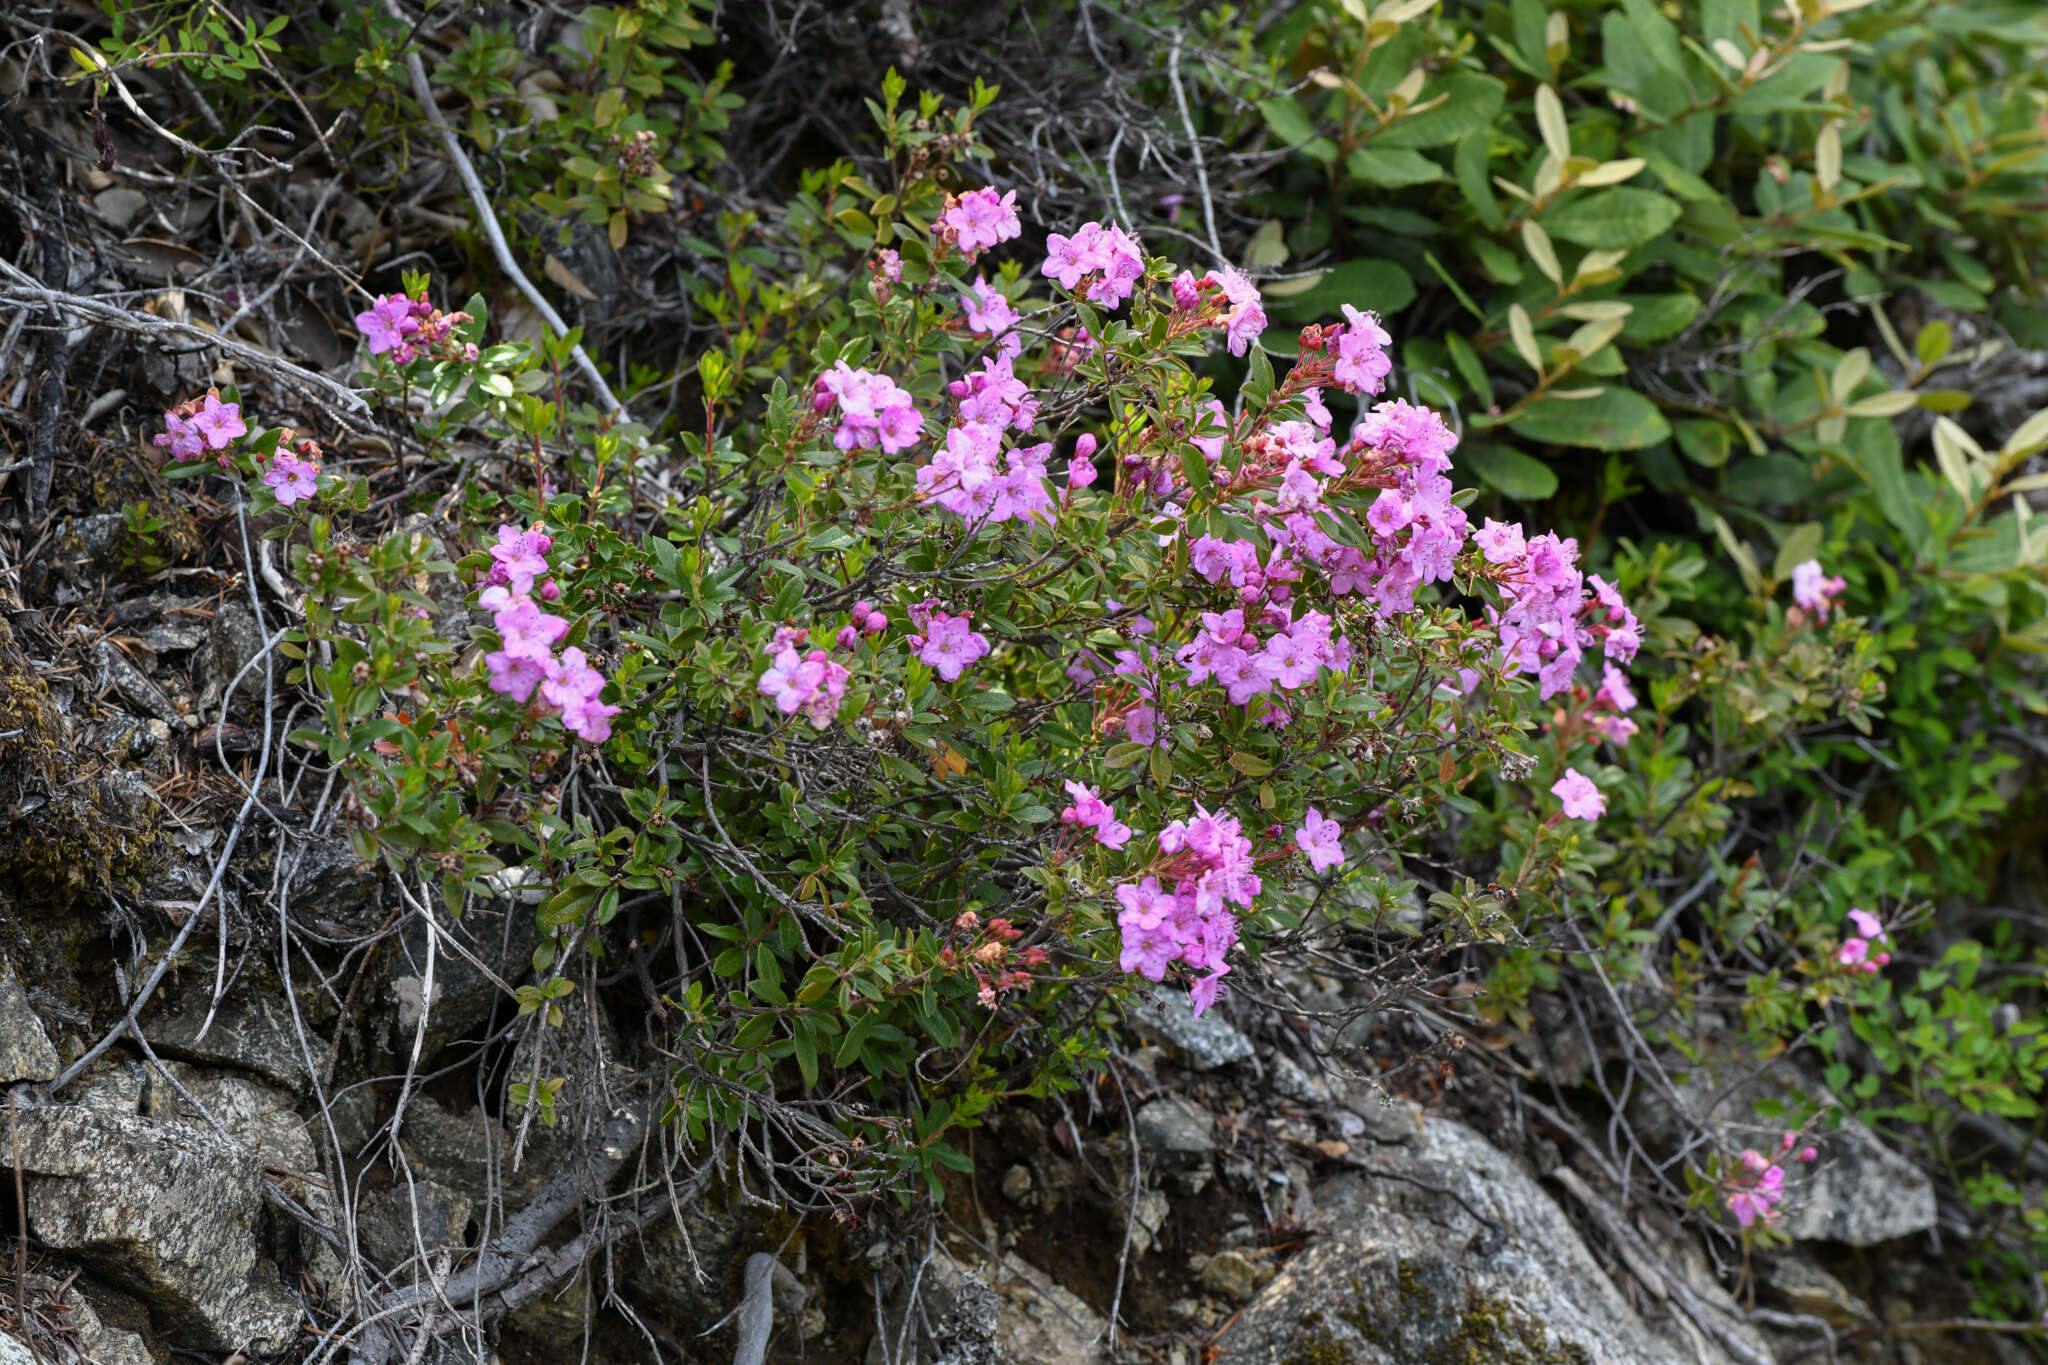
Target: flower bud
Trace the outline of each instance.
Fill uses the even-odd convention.
[[[835,636],[835,643],[838,648],[846,650],[851,650],[857,647],[860,639],[860,633],[853,626],[849,625],[841,628]]]
[[[561,594],[561,589],[557,582],[550,578],[539,585],[537,593],[541,600],[549,602],[559,601]]]

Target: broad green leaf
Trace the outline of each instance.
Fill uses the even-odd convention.
[[[1619,187],[1577,197],[1544,212],[1543,223],[1554,237],[1592,248],[1616,248],[1640,246],[1662,235],[1677,219],[1681,210],[1677,202],[1653,190]]]
[[[1454,172],[1461,192],[1482,224],[1490,229],[1500,227],[1504,220],[1489,179],[1490,135],[1489,130],[1481,129],[1470,133],[1460,141],[1454,156]]]
[[[1443,102],[1421,112],[1402,118],[1373,137],[1371,146],[1382,148],[1423,148],[1455,143],[1478,130],[1490,130],[1505,101],[1505,89],[1501,82],[1491,77],[1459,70],[1446,78],[1432,93],[1446,96]]]
[[[1780,581],[1788,579],[1797,564],[1816,557],[1824,536],[1824,528],[1819,522],[1809,522],[1794,528],[1782,542],[1772,569],[1772,579]]]
[[[1689,292],[1660,295],[1624,295],[1620,297],[1634,306],[1625,322],[1622,335],[1625,341],[1639,345],[1666,340],[1690,324],[1697,315],[1700,307],[1700,300]]]
[[[1674,432],[1679,447],[1688,458],[1705,467],[1718,468],[1726,463],[1732,450],[1734,435],[1724,423],[1701,419],[1685,419],[1675,423]]]
[[[1641,394],[1611,386],[1595,398],[1574,401],[1548,397],[1535,401],[1509,425],[1519,436],[1546,444],[1574,446],[1613,451],[1639,449],[1670,437],[1670,427],[1655,405]]]
[[[1415,299],[1415,286],[1405,270],[1394,262],[1376,257],[1345,261],[1331,268],[1313,287],[1291,297],[1269,301],[1268,313],[1300,318],[1334,317],[1344,303],[1376,312],[1385,317],[1399,312]]]
[[[1557,163],[1561,165],[1571,158],[1571,146],[1569,130],[1561,100],[1553,86],[1546,84],[1539,87],[1534,98],[1534,108],[1539,131],[1546,146]]]
[[[1304,143],[1316,136],[1316,127],[1298,101],[1290,96],[1283,95],[1258,101],[1256,106],[1270,129],[1285,143],[1291,146]]]
[[[1414,150],[1368,146],[1353,151],[1346,159],[1345,166],[1350,175],[1359,181],[1384,188],[1397,188],[1440,181],[1444,178],[1442,169],[1436,162]]]
[[[1554,496],[1558,487],[1557,477],[1548,465],[1514,448],[1486,442],[1468,441],[1459,447],[1459,463],[1482,481],[1509,497],[1524,502],[1539,501]]]

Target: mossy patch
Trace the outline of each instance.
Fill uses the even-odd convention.
[[[1591,1353],[1579,1343],[1555,1340],[1548,1328],[1526,1309],[1503,1298],[1466,1288],[1456,1308],[1450,1312],[1442,1294],[1428,1285],[1411,1261],[1395,1266],[1391,1305],[1358,1279],[1351,1280],[1351,1303],[1336,1314],[1366,1341],[1398,1359],[1418,1365],[1594,1365]],[[1335,1337],[1315,1314],[1306,1314],[1285,1365],[1356,1365],[1357,1358],[1349,1345]]]
[[[65,723],[42,680],[36,676],[0,622],[0,883],[26,901],[65,903],[103,888],[133,893],[152,865],[158,850],[154,804],[133,785],[140,780],[109,765],[80,760],[72,751]]]

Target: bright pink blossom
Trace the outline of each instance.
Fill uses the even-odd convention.
[[[1565,817],[1592,821],[1599,819],[1605,813],[1605,800],[1595,784],[1575,769],[1567,768],[1564,774],[1550,789],[1552,794],[1560,797]]]

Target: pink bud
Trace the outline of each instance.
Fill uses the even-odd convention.
[[[813,401],[814,412],[821,413],[828,411],[835,405],[836,397],[832,390],[820,379],[814,390]]]
[[[863,629],[870,634],[879,634],[886,630],[889,624],[889,619],[885,614],[875,610],[867,616]]]
[[[1818,1153],[1815,1147],[1809,1146],[1800,1151],[1797,1159],[1805,1163],[1810,1163],[1816,1160]]]
[[[871,602],[865,600],[861,600],[853,604],[849,614],[855,623],[863,622],[874,609]]]
[[[1783,1136],[1781,1142],[1781,1150],[1789,1151],[1793,1148],[1796,1142],[1796,1135],[1791,1132],[1786,1132]]]
[[[851,650],[858,646],[860,638],[859,633],[852,625],[842,627],[836,634],[835,643],[838,648]]]
[[[1074,459],[1079,460],[1088,460],[1092,458],[1098,446],[1097,437],[1091,433],[1084,433],[1077,438]]]
[[[541,584],[538,589],[538,595],[543,601],[553,602],[558,600],[561,596],[561,589],[554,579],[548,579]]]

